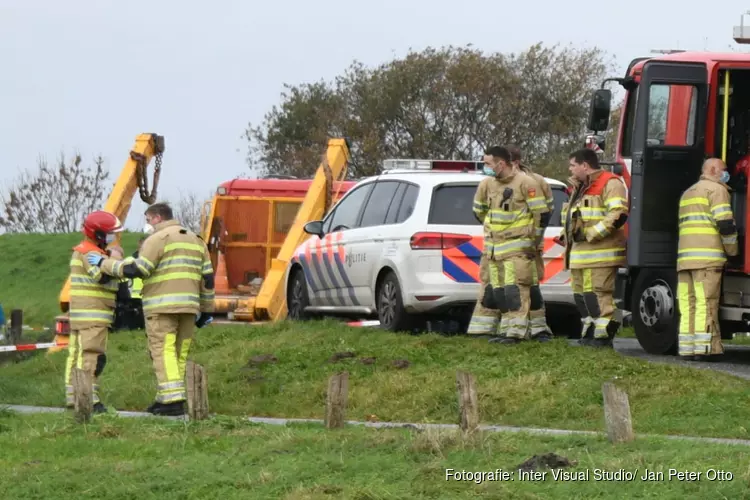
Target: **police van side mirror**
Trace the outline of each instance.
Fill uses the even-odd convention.
[[[323,222],[318,220],[319,221],[312,221],[307,223],[303,228],[304,232],[311,235],[316,235],[323,238]]]
[[[587,126],[589,130],[596,131],[604,131],[607,129],[610,115],[612,94],[610,90],[606,89],[597,89],[592,96]]]

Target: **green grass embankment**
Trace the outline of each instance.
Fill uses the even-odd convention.
[[[28,234],[0,235],[0,301],[8,320],[12,309],[22,309],[24,313],[24,323],[35,327],[50,326],[60,311],[58,299],[61,290],[69,273],[69,263],[73,247],[83,238],[79,232],[70,234]],[[125,232],[122,237],[122,244],[127,256],[135,251],[140,234]]]
[[[265,426],[227,418],[192,423],[100,416],[89,425],[75,425],[69,415],[16,415],[0,412],[0,486],[5,498],[52,499],[129,499],[135,498],[182,499],[275,499],[294,500],[351,499],[410,499],[456,500],[473,498],[510,499],[659,498],[663,499],[708,498],[747,498],[749,447],[720,444],[681,442],[659,439],[643,439],[613,447],[604,438],[542,436],[501,433],[464,437],[454,431],[347,428],[328,431],[313,425]],[[578,480],[556,479],[554,473],[541,465],[535,477],[520,475],[517,468],[534,456],[555,453],[563,471]],[[670,471],[701,473],[697,480],[681,480]],[[480,481],[454,479],[463,472],[476,473]],[[503,481],[485,474],[500,469],[507,475]],[[647,469],[664,474],[642,481]],[[623,472],[634,475],[624,480]]]
[[[456,423],[457,419],[456,371],[465,370],[475,374],[482,423],[604,431],[601,385],[612,379],[629,394],[635,432],[749,438],[747,418],[750,413],[750,382],[726,374],[672,365],[656,364],[623,356],[610,350],[594,350],[570,346],[564,338],[545,344],[500,346],[476,339],[428,334],[416,336],[349,327],[334,321],[302,323],[283,322],[264,326],[213,326],[200,330],[191,348],[191,357],[208,371],[210,409],[218,414],[308,418],[323,418],[328,377],[344,369],[350,372],[348,418],[355,420]],[[144,333],[123,331],[109,336],[107,368],[100,380],[104,402],[121,410],[143,410],[153,399],[155,386]],[[66,352],[47,355],[42,353],[20,363],[0,365],[0,403],[60,406],[63,401],[63,375]]]

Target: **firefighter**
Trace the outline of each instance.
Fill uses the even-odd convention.
[[[484,163],[494,169],[495,177],[483,180],[478,186],[473,205],[475,215],[479,220],[487,222],[485,233],[485,246],[488,250],[492,299],[503,315],[498,332],[499,336],[489,341],[512,344],[530,337],[544,342],[550,338],[546,333],[535,334],[529,332],[530,289],[537,284],[534,258],[536,238],[535,216],[539,215],[540,224],[545,227],[549,221],[549,210],[531,178],[513,170],[509,149],[497,146],[489,149],[484,155]],[[492,300],[487,296],[485,304]],[[485,296],[490,293],[485,287]]]
[[[542,333],[552,335],[546,321],[546,313],[544,301],[539,284],[544,277],[545,269],[543,256],[544,252],[544,232],[547,227],[542,227],[538,215],[534,218],[537,229],[536,251],[535,256],[536,274],[535,281],[538,283],[530,288],[530,329],[533,336]],[[549,211],[549,219],[554,211],[554,200],[551,188],[543,176],[532,171],[530,167],[522,163],[520,147],[514,146],[508,147],[514,169],[518,170],[531,177],[538,187],[537,196],[542,197]]]
[[[610,347],[620,325],[615,316],[616,311],[613,297],[617,268],[625,263],[625,236],[623,227],[627,220],[627,197],[625,185],[616,175],[601,169],[596,152],[585,147],[569,155],[569,167],[573,189],[570,199],[564,211],[564,228],[560,239],[566,247],[565,258],[565,268],[570,270],[575,301],[582,318],[581,344],[596,347]]]
[[[483,225],[485,238],[482,254],[480,258],[480,286],[479,295],[469,325],[467,335],[484,336],[494,336],[500,321],[500,311],[494,301],[490,280],[488,255],[491,254],[492,244],[486,239],[489,234],[488,218],[480,219],[478,213],[486,213],[486,210],[477,210],[476,202],[474,212]],[[494,178],[495,173],[492,167],[485,165],[483,171],[486,176]],[[483,179],[483,182],[489,182],[489,179]]]
[[[92,252],[88,257],[90,263],[100,267],[102,272],[112,276],[143,279],[142,301],[146,322],[146,331],[157,383],[156,401],[146,410],[155,415],[181,415],[185,413],[186,390],[184,380],[186,362],[195,327],[201,328],[211,321],[210,311],[213,306],[214,292],[214,273],[206,245],[200,237],[184,228],[174,219],[171,207],[163,202],[149,206],[145,212],[147,223],[153,226],[154,231],[143,243],[137,258],[130,257],[118,262]]]
[[[106,409],[100,399],[98,379],[102,373],[106,363],[106,344],[114,319],[116,294],[120,284],[119,281],[101,272],[99,268],[89,264],[85,257],[88,253],[103,258],[107,256],[106,248],[108,244],[113,242],[116,233],[124,230],[120,220],[112,214],[104,211],[96,211],[89,214],[84,220],[82,231],[84,235],[83,240],[73,248],[73,252],[70,262],[70,291],[69,314],[71,332],[69,338],[67,362],[65,372],[66,406],[72,407],[74,403],[74,394],[71,377],[73,368],[79,368],[92,374],[94,413],[104,413]],[[122,254],[118,248],[110,252],[115,259],[122,259]]]
[[[678,341],[678,354],[697,360],[704,360],[713,355],[723,354],[718,313],[722,272],[728,256],[736,256],[738,252],[738,237],[731,207],[729,189],[726,183],[730,180],[726,164],[718,158],[709,158],[703,163],[701,179],[682,194],[679,206],[679,242],[677,258],[678,284],[677,295],[680,318]]]

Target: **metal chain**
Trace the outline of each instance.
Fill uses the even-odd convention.
[[[141,199],[148,204],[153,204],[156,200],[162,162],[162,152],[155,154],[155,164],[153,178],[153,187],[149,193],[148,182],[146,157],[140,154],[131,151],[131,158],[137,162],[136,171],[136,175],[137,183]]]

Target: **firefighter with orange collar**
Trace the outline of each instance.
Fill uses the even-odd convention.
[[[625,234],[623,228],[627,220],[628,209],[626,188],[622,180],[612,173],[602,170],[596,152],[587,147],[573,152],[569,157],[569,168],[572,175],[573,192],[563,211],[564,229],[561,238],[566,247],[565,258],[565,267],[570,270],[575,301],[582,318],[581,344],[597,347],[611,347],[613,338],[620,326],[615,317],[616,310],[613,298],[617,268],[625,264]]]
[[[70,299],[69,318],[71,331],[69,339],[67,360],[65,372],[66,406],[72,407],[74,403],[74,394],[71,377],[73,368],[77,368],[90,372],[93,378],[93,391],[94,413],[105,413],[106,409],[100,400],[98,380],[106,363],[106,347],[108,334],[114,320],[116,294],[119,287],[119,280],[101,272],[99,268],[90,264],[86,259],[86,254],[95,254],[107,257],[106,246],[114,241],[115,234],[123,230],[120,220],[111,213],[103,211],[94,211],[86,217],[83,224],[84,240],[74,247],[70,263]],[[123,257],[121,248],[114,248],[109,252],[113,258],[119,259]]]

